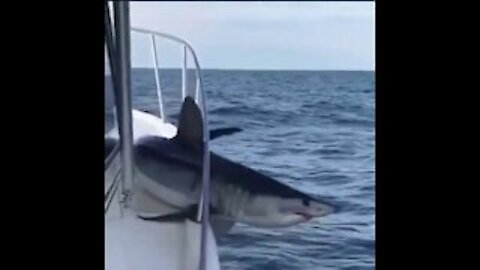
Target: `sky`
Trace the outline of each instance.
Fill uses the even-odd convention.
[[[131,26],[169,33],[182,38],[190,43],[197,54],[202,68],[207,69],[294,70],[374,70],[375,56],[375,9],[374,2],[267,2],[258,1],[254,2],[130,2]],[[132,64],[136,67],[153,67],[150,41],[147,36],[132,33]],[[181,47],[165,42],[157,41],[160,66],[178,66],[181,62]]]

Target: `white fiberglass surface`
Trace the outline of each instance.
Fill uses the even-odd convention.
[[[154,115],[136,110],[132,110],[133,128],[133,140],[135,141],[144,136],[149,135],[154,135],[163,137],[168,138],[173,138],[177,132],[177,128],[172,124],[163,122],[162,119]],[[116,127],[108,132],[107,137],[118,138],[118,132]]]
[[[135,213],[126,208],[121,216],[111,217],[106,217],[105,238],[105,270],[158,270],[162,269],[181,270],[196,270],[198,267],[200,248],[201,225],[190,221],[178,222],[163,222],[163,223],[144,221],[136,217]],[[220,269],[215,239],[209,227],[207,250],[207,269],[212,270]]]

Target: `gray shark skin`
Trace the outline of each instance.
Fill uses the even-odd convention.
[[[335,209],[332,205],[271,178],[252,169],[211,152],[210,151],[211,175],[210,205],[212,218],[232,224],[239,222],[258,227],[284,227],[293,225],[333,213]],[[177,137],[170,139],[153,136],[144,137],[135,143],[134,148],[136,170],[136,178],[143,189],[147,190],[161,200],[178,209],[178,213],[162,217],[144,218],[159,221],[168,221],[178,218],[188,218],[193,219],[195,207],[199,201],[201,190],[201,180],[203,160],[202,127],[202,120],[200,111],[192,98],[187,97],[182,106]],[[233,129],[224,133],[228,134],[237,131]]]

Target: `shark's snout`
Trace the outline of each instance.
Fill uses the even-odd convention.
[[[311,215],[313,217],[320,217],[332,214],[337,212],[336,206],[333,205],[333,204],[318,200],[313,200],[308,208],[308,213],[307,214]]]

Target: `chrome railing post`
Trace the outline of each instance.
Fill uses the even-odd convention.
[[[186,96],[187,84],[187,49],[186,45],[183,45],[183,53],[182,72],[182,101],[184,100]]]
[[[132,118],[131,88],[130,71],[131,60],[130,59],[130,31],[129,8],[129,2],[125,1],[113,2],[115,13],[116,46],[118,59],[118,70],[120,79],[120,83],[119,87],[120,91],[120,105],[122,110],[119,112],[122,125],[120,127],[120,139],[122,147],[121,151],[122,159],[122,192],[126,197],[132,191],[133,183],[133,141]]]
[[[199,103],[199,98],[200,86],[200,82],[198,72],[196,74],[196,79],[195,96],[195,100],[198,105]]]
[[[152,45],[153,61],[155,78],[157,95],[159,105],[160,115],[163,122],[166,122],[165,115],[164,116],[163,102],[161,90],[161,87],[159,75],[158,55],[157,55],[155,38],[154,34],[150,34],[151,41]]]

